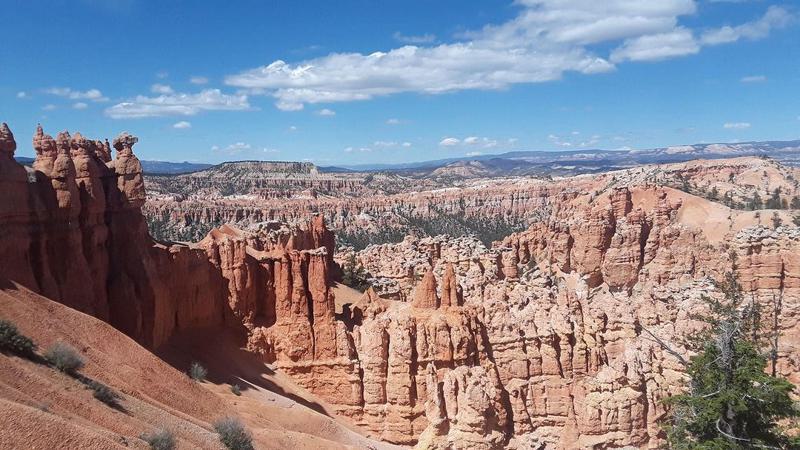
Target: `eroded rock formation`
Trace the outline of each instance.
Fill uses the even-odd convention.
[[[472,236],[408,237],[398,243],[370,246],[354,255],[371,275],[372,286],[345,316],[337,310],[332,283],[339,270],[334,260],[334,238],[321,215],[299,226],[267,221],[245,231],[227,225],[216,228],[197,244],[162,244],[149,238],[141,208],[145,198],[140,164],[133,151],[136,138],[124,133],[112,142],[117,154],[111,160],[108,144],[63,132],[54,139],[38,127],[33,142],[38,157],[29,171],[13,160],[16,143],[8,127],[1,125],[0,142],[0,275],[77,309],[96,315],[143,343],[155,347],[182,329],[225,325],[241,331],[248,347],[381,440],[430,448],[657,448],[663,437],[658,421],[667,413],[662,400],[681,385],[682,367],[650,337],[655,336],[685,353],[676,338],[701,325],[692,319],[704,308],[700,297],[720,295],[714,284],[726,271],[735,270],[749,296],[768,305],[779,305],[779,372],[798,382],[798,302],[800,298],[800,230],[795,226],[764,227],[759,218],[676,190],[647,183],[622,183],[616,176],[535,183],[492,191],[487,198],[447,192],[408,197],[398,208],[413,205],[414,218],[439,217],[431,205],[476,215],[506,212],[531,220],[531,227],[488,246]],[[362,199],[326,214],[341,224],[352,224],[368,200]],[[281,214],[297,218],[309,210],[296,207]],[[379,198],[376,213],[392,207]]]

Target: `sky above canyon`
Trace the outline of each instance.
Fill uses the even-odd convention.
[[[320,165],[405,162],[521,150],[635,149],[694,143],[800,139],[800,6],[796,1],[590,0],[285,1],[3,0],[3,42],[0,46],[0,121],[8,122],[19,141],[18,155],[33,156],[30,140],[37,122],[50,134],[66,129],[95,138],[112,137],[125,130],[140,137],[136,150],[141,159],[204,162],[250,159],[312,161]]]

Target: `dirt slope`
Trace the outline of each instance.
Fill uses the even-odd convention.
[[[13,321],[22,333],[34,339],[41,351],[60,339],[78,349],[87,362],[81,373],[91,379],[104,383],[121,395],[120,410],[111,408],[93,398],[91,391],[78,381],[43,364],[0,353],[0,449],[33,449],[78,448],[86,449],[149,448],[138,436],[163,427],[174,432],[182,449],[222,449],[211,425],[216,419],[230,415],[240,417],[251,431],[258,449],[360,448],[380,447],[326,415],[315,399],[307,394],[295,395],[293,385],[274,373],[260,383],[253,374],[269,370],[253,359],[231,352],[233,358],[224,359],[224,355],[216,352],[231,351],[233,342],[222,340],[211,352],[201,351],[209,359],[210,381],[197,383],[104,322],[49,300],[13,283],[5,282],[0,286],[0,318]],[[227,373],[237,373],[234,377],[243,389],[241,398],[231,394]],[[200,359],[190,354],[176,357],[175,361]]]

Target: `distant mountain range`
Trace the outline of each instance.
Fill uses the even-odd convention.
[[[179,162],[152,161],[146,160],[142,160],[141,162],[144,172],[150,174],[178,174],[194,172],[214,166],[213,164],[201,163]],[[34,161],[34,158],[26,157],[16,157],[15,159],[22,164],[29,165]]]
[[[699,144],[640,150],[600,150],[596,149],[557,151],[518,151],[499,154],[450,158],[412,163],[347,165],[339,167],[322,167],[322,171],[393,171],[419,173],[424,172],[432,172],[445,167],[456,169],[470,166],[469,171],[484,170],[491,174],[506,173],[510,175],[551,172],[589,173],[620,169],[646,164],[684,162],[695,159],[715,159],[745,156],[764,156],[772,158],[789,165],[800,165],[800,139],[791,141],[775,141],[732,143]]]
[[[542,175],[572,175],[584,173],[597,173],[649,164],[682,162],[697,159],[715,159],[745,156],[762,156],[772,158],[784,164],[800,166],[800,140],[733,143],[699,144],[640,150],[600,150],[596,149],[557,151],[518,151],[499,154],[458,157],[419,162],[395,164],[367,164],[319,167],[320,171],[330,173],[363,172],[394,172],[412,176],[451,176],[456,177]],[[151,175],[158,174],[174,175],[194,172],[206,169],[216,165],[200,163],[141,160],[144,172]],[[26,157],[16,157],[22,164],[30,164],[34,159]]]

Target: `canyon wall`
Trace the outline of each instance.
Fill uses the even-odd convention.
[[[137,138],[123,133],[112,142],[117,154],[112,160],[110,143],[86,139],[80,134],[59,133],[55,139],[38,127],[33,139],[36,158],[31,169],[20,165],[13,158],[17,141],[4,123],[0,129],[0,222],[3,232],[0,236],[0,278],[15,281],[50,298],[106,321],[147,346],[158,346],[176,332],[187,328],[226,325],[240,328],[257,320],[274,321],[277,313],[268,306],[276,297],[296,303],[318,298],[317,292],[310,293],[306,287],[309,276],[326,277],[332,266],[333,238],[320,219],[300,229],[277,226],[265,229],[261,236],[243,235],[231,228],[218,229],[198,245],[164,245],[150,239],[141,209],[145,196],[141,165],[132,150]],[[294,291],[274,281],[285,272],[290,272],[296,283]]]
[[[677,190],[651,184],[624,183],[618,178],[578,178],[549,184],[537,181],[475,193],[446,191],[409,197],[407,202],[359,199],[354,207],[342,202],[328,217],[346,223],[371,200],[382,223],[381,211],[413,209],[412,217],[431,221],[443,210],[471,219],[494,214],[525,215],[532,226],[489,247],[473,236],[408,237],[397,243],[369,246],[353,256],[369,271],[371,287],[359,300],[337,308],[332,285],[340,270],[334,259],[334,237],[321,214],[297,227],[267,220],[248,232],[227,225],[216,228],[197,244],[163,244],[150,239],[141,210],[145,195],[140,163],[132,151],[137,138],[123,133],[111,145],[64,132],[54,139],[39,128],[33,138],[37,157],[31,169],[13,160],[16,142],[5,124],[0,130],[0,280],[13,280],[66,305],[101,318],[152,348],[183,329],[226,325],[240,331],[249,348],[379,439],[426,448],[583,448],[614,447],[657,448],[664,438],[658,421],[667,413],[663,399],[682,384],[682,367],[653,337],[686,354],[679,338],[702,324],[694,320],[704,307],[703,296],[720,296],[714,282],[734,270],[749,298],[778,308],[780,373],[797,383],[800,304],[800,228],[786,224],[765,228],[755,212],[739,212]],[[296,219],[310,211],[297,207],[281,213]]]

